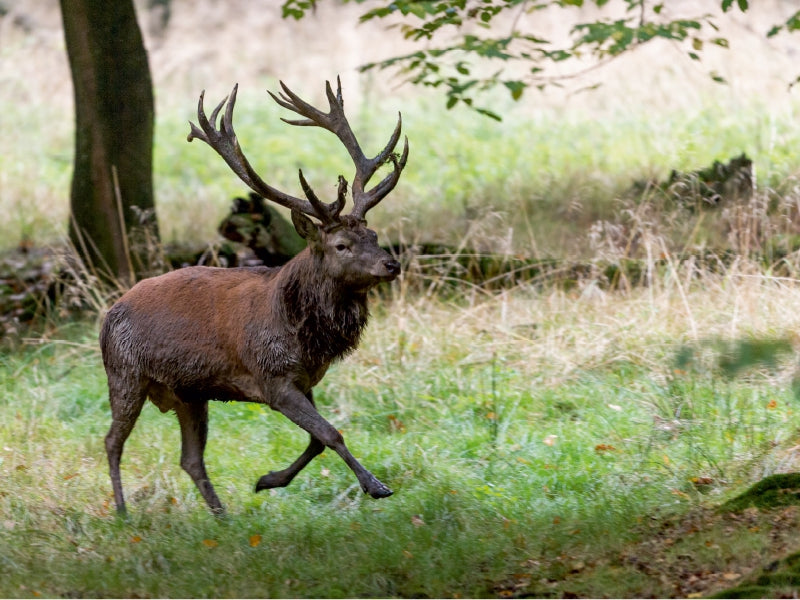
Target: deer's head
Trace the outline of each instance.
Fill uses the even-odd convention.
[[[309,249],[319,268],[348,288],[356,290],[365,290],[385,281],[391,281],[399,275],[401,268],[400,263],[390,254],[379,246],[377,234],[366,226],[366,222],[345,217],[333,229],[316,223],[302,213],[293,210],[292,217],[293,223],[299,234],[307,240]]]
[[[357,289],[366,289],[380,282],[394,279],[400,272],[400,264],[378,246],[376,233],[368,228],[364,215],[394,188],[407,161],[409,149],[407,137],[401,155],[394,152],[401,134],[401,120],[400,116],[388,143],[374,158],[366,158],[344,114],[341,84],[337,78],[337,93],[333,92],[330,83],[326,81],[326,92],[330,111],[325,113],[306,103],[281,82],[282,92],[277,95],[268,92],[278,104],[305,118],[297,120],[281,119],[292,125],[321,127],[335,134],[347,150],[355,166],[352,190],[353,207],[349,214],[343,214],[349,183],[340,175],[336,200],[328,203],[321,201],[310,186],[300,170],[299,179],[306,199],[294,197],[270,186],[254,171],[240,147],[233,128],[232,119],[238,85],[234,87],[230,96],[219,103],[208,119],[203,108],[204,93],[200,95],[198,106],[198,127],[192,123],[188,141],[198,137],[219,153],[234,172],[256,193],[291,210],[293,224],[300,235],[307,240],[310,252],[330,274]],[[367,185],[377,169],[389,162],[393,169],[378,183],[368,190]],[[217,118],[224,105],[226,109],[217,128]]]

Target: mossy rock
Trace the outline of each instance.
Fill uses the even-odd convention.
[[[726,164],[716,160],[709,167],[689,172],[672,171],[668,180],[658,186],[677,202],[692,210],[715,208],[730,200],[748,200],[752,197],[754,176],[752,160],[744,153],[737,157],[733,157]]]
[[[708,597],[713,598],[796,598],[800,592],[800,552],[791,554],[780,560],[771,563],[752,576],[735,587],[723,590]],[[790,473],[770,476],[757,483],[741,495],[723,504],[720,509],[735,512],[749,508],[768,509],[800,504],[800,473]]]
[[[800,473],[786,473],[773,475],[765,478],[755,484],[743,493],[721,505],[720,510],[728,512],[738,512],[752,507],[764,509],[793,505],[800,505]]]
[[[251,192],[248,198],[234,198],[230,213],[219,225],[219,232],[224,238],[247,246],[265,266],[278,266],[284,264],[303,249],[306,244],[296,231],[291,223],[281,215],[279,211],[257,194]]]
[[[724,590],[716,594],[708,596],[708,598],[728,598],[732,599],[767,598],[774,597],[770,588],[768,587],[756,585],[744,585]]]
[[[795,553],[764,568],[761,573],[736,587],[727,589],[710,596],[712,598],[796,598],[800,589],[800,553]]]

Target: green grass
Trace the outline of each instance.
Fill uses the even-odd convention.
[[[679,292],[666,287],[622,296],[609,294],[598,304],[567,293],[520,290],[476,303],[446,303],[399,298],[379,306],[361,350],[329,373],[316,393],[321,412],[342,430],[353,453],[396,493],[381,502],[366,498],[341,460],[329,450],[319,457],[288,488],[254,495],[252,488],[260,474],[288,465],[303,449],[307,437],[278,414],[254,404],[212,403],[207,466],[230,516],[221,520],[210,515],[187,475],[178,468],[179,434],[176,419],[148,404],[126,447],[122,468],[130,515],[126,521],[115,518],[102,441],[109,420],[104,375],[95,340],[96,324],[63,325],[43,341],[0,354],[0,596],[251,597],[465,597],[524,594],[632,597],[682,595],[676,584],[638,566],[631,553],[678,568],[687,554],[706,569],[754,568],[775,548],[766,523],[733,537],[715,520],[682,537],[683,551],[643,546],[696,511],[719,503],[767,473],[786,465],[800,422],[790,385],[792,361],[778,357],[772,366],[747,369],[736,380],[723,377],[718,346],[685,339]],[[765,337],[778,321],[793,328],[795,317],[785,311],[796,291],[766,279],[688,289],[702,336],[713,337],[736,321],[745,340]],[[695,347],[695,362],[675,364],[675,353],[688,342]],[[660,315],[646,335],[639,334],[654,311]],[[721,297],[737,296],[738,307],[719,306]],[[716,555],[706,548],[709,538],[721,549]]]
[[[389,238],[462,243],[497,251],[507,249],[527,255],[584,256],[591,252],[585,234],[594,221],[617,219],[635,181],[666,178],[672,169],[694,170],[745,152],[754,159],[760,190],[779,189],[791,204],[798,165],[794,150],[800,143],[795,125],[797,111],[782,104],[775,108],[751,98],[739,101],[723,96],[707,96],[696,105],[657,111],[648,106],[562,112],[552,107],[536,110],[499,101],[507,116],[501,124],[462,110],[445,111],[439,98],[421,96],[377,101],[350,116],[367,152],[377,152],[389,137],[398,109],[403,113],[404,130],[412,145],[409,165],[397,190],[370,218]],[[67,217],[71,154],[71,122],[43,107],[32,113],[13,105],[8,120],[25,126],[11,128],[0,144],[8,144],[0,156],[0,208],[7,217],[0,224],[0,239],[7,248],[27,237],[37,243],[51,243],[63,237]],[[247,191],[213,151],[199,142],[187,144],[188,120],[194,119],[195,95],[158,103],[154,166],[157,204],[164,242],[208,243],[217,239],[216,229],[229,207],[231,198]],[[320,196],[331,197],[338,173],[351,177],[352,165],[335,137],[315,129],[291,127],[279,121],[284,112],[262,90],[277,88],[272,80],[240,89],[235,124],[244,149],[259,172],[276,187],[300,195],[296,171],[301,167]],[[230,90],[216,85],[207,91],[206,103],[211,107]]]
[[[410,163],[396,192],[371,215],[371,222],[392,238],[418,239],[456,244],[464,242],[494,250],[510,246],[514,251],[564,257],[589,252],[586,241],[574,232],[587,230],[596,220],[616,218],[621,209],[620,199],[629,196],[634,182],[668,177],[671,170],[689,171],[710,165],[715,160],[725,161],[744,152],[753,158],[761,189],[789,189],[799,166],[792,150],[800,144],[793,111],[774,109],[756,102],[743,104],[708,98],[708,104],[652,114],[649,109],[606,111],[600,119],[595,112],[573,111],[559,116],[554,110],[531,111],[510,104],[506,120],[500,124],[464,111],[444,111],[438,98],[408,98],[401,106],[383,100],[351,118],[367,152],[377,152],[388,137],[398,108],[402,110],[404,130],[411,143]],[[160,212],[168,240],[209,239],[228,206],[228,199],[242,192],[242,186],[209,148],[182,143],[186,118],[193,118],[186,108],[179,115],[165,114],[159,122],[155,161]],[[236,125],[243,147],[259,170],[278,187],[298,194],[297,171],[301,166],[315,189],[330,196],[337,174],[351,175],[352,165],[335,137],[313,130],[296,130],[277,119],[281,112],[261,89],[239,94]],[[199,203],[201,218],[186,220],[183,215],[196,212]]]

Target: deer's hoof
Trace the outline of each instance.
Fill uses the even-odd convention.
[[[279,487],[286,487],[289,482],[278,472],[273,471],[259,478],[254,490],[257,492],[267,489],[271,489]]]
[[[367,493],[372,497],[377,499],[391,496],[394,493],[391,489],[376,479],[369,487],[364,490]]]

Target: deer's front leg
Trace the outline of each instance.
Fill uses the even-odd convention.
[[[286,487],[302,469],[310,463],[312,459],[322,452],[325,446],[318,439],[311,435],[309,445],[301,455],[287,468],[280,471],[272,471],[266,475],[262,476],[257,483],[255,489],[256,492],[279,487]],[[306,395],[310,403],[315,407],[311,390]]]
[[[359,463],[346,447],[342,436],[335,427],[325,420],[317,411],[313,403],[301,392],[295,386],[287,386],[271,405],[273,409],[280,412],[311,435],[313,445],[313,440],[317,440],[337,453],[355,474],[364,492],[375,498],[382,498],[390,496],[393,492]]]

